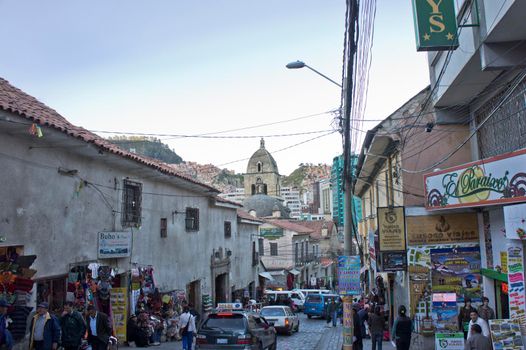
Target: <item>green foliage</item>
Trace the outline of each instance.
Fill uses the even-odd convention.
[[[183,162],[182,158],[178,155],[167,145],[161,142],[161,140],[154,137],[136,136],[116,136],[114,137],[110,137],[109,140],[122,148],[135,153],[157,159],[164,162],[172,164],[179,164]]]

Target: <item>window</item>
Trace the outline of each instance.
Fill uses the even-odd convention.
[[[257,172],[260,173],[262,172],[262,164],[263,163],[259,162],[257,164]]]
[[[301,258],[302,263],[304,260],[304,242],[301,242],[301,252],[300,250]]]
[[[278,254],[278,244],[276,243],[270,243],[270,255],[273,256],[277,256]]]
[[[225,239],[230,238],[231,238],[231,222],[229,221],[225,221],[224,224],[224,235]]]
[[[299,248],[299,244],[297,241],[295,244],[295,262],[298,263]]]
[[[123,227],[137,226],[141,224],[141,210],[142,184],[137,182],[132,181],[125,179],[123,182],[123,198],[121,219],[121,223]]]
[[[198,231],[199,229],[199,209],[197,208],[191,208],[187,207],[186,209],[186,213],[185,224],[186,231]]]
[[[258,265],[259,263],[259,255],[256,251],[256,242],[253,241],[252,244],[252,266],[254,267]]]
[[[160,234],[161,238],[166,238],[167,236],[167,218],[161,218],[160,221]]]
[[[263,238],[259,238],[258,241],[258,248],[259,254],[260,256],[264,256],[264,240]]]

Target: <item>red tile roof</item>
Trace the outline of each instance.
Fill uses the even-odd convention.
[[[306,226],[299,225],[292,221],[286,220],[266,220],[264,221],[270,224],[281,228],[299,233],[301,233],[310,234],[314,231],[310,229],[305,227]]]
[[[237,209],[237,216],[242,219],[263,223],[264,221],[253,216],[249,213],[243,210],[239,209]]]
[[[312,230],[311,238],[316,239],[320,239],[322,238],[322,234],[323,226],[326,225],[327,231],[327,236],[329,237],[332,231],[334,226],[334,222],[330,221],[318,220],[311,221],[303,220],[299,220],[301,221],[296,221],[297,224],[305,227]]]
[[[187,176],[185,176],[175,171],[165,163],[155,159],[140,155],[124,150],[107,140],[81,127],[76,126],[72,124],[57,112],[36,99],[13,86],[6,80],[0,78],[0,109],[17,115],[36,124],[54,129],[64,133],[70,136],[95,145],[102,150],[137,162],[157,170],[165,174],[180,178],[187,181],[205,188],[214,193],[220,193],[217,189]]]

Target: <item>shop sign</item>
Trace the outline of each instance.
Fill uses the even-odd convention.
[[[376,264],[377,258],[376,248],[377,242],[377,237],[374,230],[370,230],[368,234],[369,251],[369,255],[371,267],[372,270],[376,272],[377,268],[377,262]]]
[[[474,162],[424,175],[425,188],[426,208],[430,210],[463,207],[472,207],[521,202],[526,202],[526,149]]]
[[[360,256],[338,256],[338,284],[339,294],[344,295],[357,295],[361,294],[360,277],[360,269],[361,267]]]
[[[440,350],[464,350],[464,333],[435,333],[435,349]]]
[[[280,238],[284,236],[284,232],[282,228],[260,228],[260,236],[264,238],[269,239],[271,240]]]
[[[493,349],[523,350],[523,340],[521,334],[520,325],[516,320],[508,319],[492,319],[494,320],[489,320],[489,324]]]
[[[453,0],[412,0],[415,28],[415,32],[417,47],[417,51],[428,51],[453,50],[458,47],[457,27],[454,4]]]
[[[98,259],[129,257],[131,254],[132,237],[132,233],[127,231],[121,232],[99,232],[98,237]]]
[[[419,245],[446,244],[450,243],[471,242],[479,242],[478,226],[478,222],[476,213],[461,213],[459,214],[436,215],[428,216],[420,216],[406,217],[407,235],[408,245],[414,246]]]
[[[405,271],[407,268],[407,251],[401,251],[399,252],[384,252],[380,253],[381,255],[382,267],[382,271],[386,272],[399,271]]]
[[[524,256],[523,249],[523,245],[521,241],[511,241],[508,245],[508,256],[507,260],[508,264],[508,278],[509,314],[511,319],[516,320],[520,323],[522,335],[526,337],[526,302],[524,272],[524,266],[523,262]]]
[[[526,204],[520,204],[516,205],[504,206],[505,228],[505,234],[508,239],[517,239],[526,240]]]
[[[432,296],[432,309],[436,316],[436,330],[444,332],[456,332],[458,329],[458,313],[456,293],[434,293]]]
[[[377,210],[380,252],[393,251],[406,251],[405,224],[405,216],[404,207],[378,207]]]
[[[110,291],[110,298],[112,311],[113,323],[113,328],[116,336],[120,342],[125,343],[127,336],[127,325],[128,315],[127,317],[128,303],[127,288],[112,288]]]
[[[508,259],[507,255],[507,251],[502,252],[501,250],[500,254],[501,262],[500,267],[501,265],[501,272],[505,274],[509,273],[508,272],[508,263],[507,259]]]
[[[447,248],[431,249],[430,253],[431,257],[432,292],[437,293],[456,293],[458,302],[463,302],[464,297],[470,297],[473,302],[481,302],[481,260],[479,247],[458,247],[454,248]]]

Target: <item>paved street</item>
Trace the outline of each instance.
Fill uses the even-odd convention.
[[[290,336],[286,335],[278,335],[278,350],[340,350],[342,345],[342,329],[341,326],[327,328],[325,320],[316,318],[308,319],[304,314],[300,314],[300,331]],[[166,342],[157,347],[152,347],[149,349],[168,350],[177,350],[182,349],[182,343],[180,342]],[[395,350],[389,342],[384,342],[382,350]],[[364,341],[364,350],[371,349],[371,343],[368,339]],[[132,349],[127,347],[120,347],[120,349]]]

